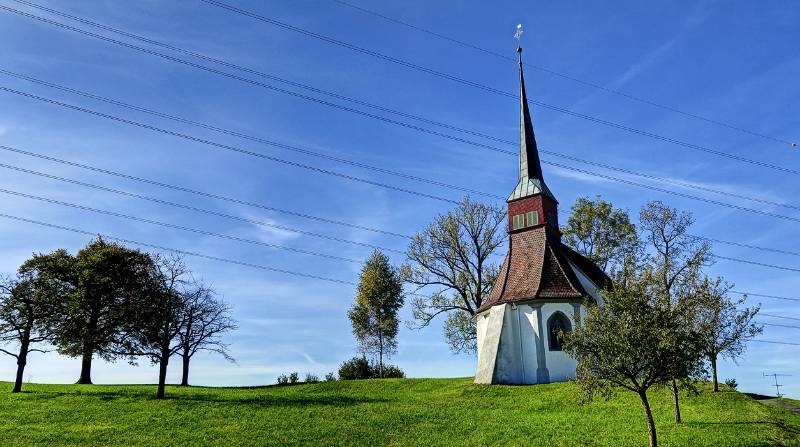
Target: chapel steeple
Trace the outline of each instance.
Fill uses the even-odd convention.
[[[532,125],[524,81],[522,57],[522,48],[518,47],[520,99],[520,136],[519,159],[519,182],[509,197],[508,202],[539,194],[543,195],[557,203],[555,197],[544,182],[538,149]]]

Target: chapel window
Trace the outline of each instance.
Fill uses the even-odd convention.
[[[548,327],[549,350],[554,351],[562,351],[563,335],[571,331],[571,324],[568,318],[561,312],[555,312],[548,320],[547,329]]]

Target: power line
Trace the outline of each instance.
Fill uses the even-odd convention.
[[[322,222],[399,237],[408,239],[412,238],[412,236],[384,230],[302,213],[235,198],[175,185],[109,170],[85,164],[79,163],[7,146],[0,144],[0,149],[11,152],[78,168],[152,185],[214,199],[265,210]],[[276,226],[280,230],[299,231],[288,227]]]
[[[750,340],[753,342],[763,343],[776,344],[785,345],[800,346],[800,343],[786,342],[781,341],[765,340]]]
[[[212,193],[206,192],[131,175],[105,169],[90,165],[80,163],[8,146],[0,145],[0,149],[23,155],[83,169],[104,174],[170,189],[247,206],[283,213],[303,218],[355,228],[409,239],[414,236],[354,224],[282,209],[240,199],[233,198]],[[692,236],[698,239],[707,240],[716,243],[724,244],[771,252],[800,256],[800,254],[779,249],[758,246],[698,236]],[[800,301],[799,299],[769,296],[771,298],[793,300]]]
[[[282,22],[236,7],[214,0],[199,0],[211,5],[285,29],[298,33],[380,59],[476,88],[498,95],[519,100],[518,94],[511,93],[453,75],[426,67],[358,46]],[[690,143],[595,117],[535,100],[529,100],[528,102],[535,105],[589,121],[684,147],[713,154],[719,156],[793,174],[800,175],[800,171],[769,163],[751,159],[715,149]]]
[[[478,145],[491,150],[498,150],[492,146],[485,145],[394,120],[384,117],[287,90],[178,58],[123,42],[38,16],[1,5],[0,9],[85,35],[199,69],[296,97],[375,119],[473,145]],[[800,175],[800,171],[768,163],[750,159],[714,149],[689,143],[582,114],[570,110],[533,100],[528,101],[533,104],[590,121],[689,148],[784,172]],[[417,69],[448,78],[452,80],[460,80],[474,86],[506,96],[519,99],[517,95],[505,92],[486,86],[409,63],[404,63]],[[226,9],[233,8],[237,12],[272,23],[270,19],[260,16],[210,0],[200,0]],[[380,54],[331,39],[352,49],[358,48],[369,53]],[[54,11],[28,2],[15,1],[45,10]],[[288,29],[299,30],[301,29],[275,21]],[[401,60],[384,56],[397,63]],[[97,24],[105,29],[114,30],[113,28]],[[77,18],[85,23],[95,23]],[[308,32],[318,38],[323,36]],[[55,11],[54,14],[69,15]],[[121,32],[134,37],[132,33]]]
[[[759,315],[766,316],[775,318],[791,320],[800,321],[800,318],[783,316],[769,313],[759,312],[758,316]]]
[[[194,252],[165,247],[159,245],[141,242],[133,240],[116,237],[111,235],[92,232],[35,220],[0,213],[0,217],[12,220],[68,231],[93,237],[99,236],[125,243],[142,246],[175,253],[183,255],[207,259],[232,264],[249,267],[307,278],[348,285],[353,286],[357,285],[352,282],[346,281],[293,271],[225,258]]]
[[[781,296],[762,294],[758,294],[749,292],[732,290],[729,292],[735,293],[741,295],[745,295],[749,297],[756,297],[774,299],[779,300],[800,302],[800,298],[785,297]],[[766,315],[768,314],[763,314]]]
[[[256,142],[316,157],[412,180],[498,199],[505,198],[495,194],[408,174],[321,153],[299,147],[277,142],[181,117],[154,110],[46,81],[22,74],[0,68],[0,73],[9,76],[95,100],[202,128]],[[589,160],[545,149],[540,149],[541,153],[556,156],[562,158],[659,182],[702,191],[800,211],[800,206],[719,190],[692,183],[660,177]],[[518,156],[515,151],[494,148],[493,150],[512,156]],[[458,139],[462,142],[467,142],[483,148],[488,147],[481,143]],[[514,146],[519,143],[498,138],[497,140],[510,145]],[[449,135],[437,133],[437,136],[448,138]],[[546,159],[541,161],[549,163]]]
[[[7,169],[47,178],[59,181],[129,197],[192,211],[247,223],[258,226],[272,228],[318,238],[344,243],[401,254],[405,254],[404,251],[383,247],[369,243],[350,240],[318,233],[300,230],[294,228],[253,219],[245,218],[216,211],[147,196],[67,178],[19,167],[0,163],[0,167]],[[0,191],[10,193],[1,189]]]
[[[138,122],[40,96],[3,86],[0,86],[0,90],[59,106],[86,113],[138,127],[200,143],[217,148],[265,159],[272,161],[321,173],[419,196],[456,204],[455,200],[403,188],[354,176],[283,159],[225,144],[220,143]],[[778,214],[683,193],[591,171],[553,162],[545,162],[550,165],[577,172],[655,191],[712,204],[780,219],[796,222],[800,222],[799,218]]]
[[[57,84],[0,68],[0,73],[9,76],[70,93],[140,112],[224,134],[303,154],[336,162],[416,181],[494,198],[504,199],[504,197],[470,188],[421,177],[355,161],[318,152],[296,146],[286,144],[212,125],[150,109]]]
[[[797,144],[786,140],[750,130],[731,124],[685,111],[604,86],[595,82],[585,80],[535,64],[522,63],[527,67],[553,75],[587,86],[623,97],[630,100],[645,104],[678,114],[751,135],[796,147]],[[498,58],[513,62],[517,62],[516,58],[463,41],[386,15],[342,0],[331,0],[342,5],[424,33]]]
[[[772,264],[759,262],[755,261],[746,260],[738,258],[734,258],[723,256],[716,255],[712,255],[713,258],[742,263],[747,263],[747,264],[770,268],[783,270],[795,272],[800,272],[800,269]]]
[[[273,248],[308,255],[323,257],[340,261],[356,263],[363,263],[358,260],[301,249],[274,244],[256,240],[227,235],[208,231],[154,220],[126,214],[105,210],[43,197],[11,190],[0,188],[0,193],[16,196],[77,209],[120,218],[164,227],[199,234],[245,243]]]
[[[771,323],[759,322],[759,324],[767,326],[780,327],[785,328],[800,329],[800,326]]]
[[[446,198],[370,180],[317,167],[276,157],[253,151],[244,149],[165,129],[93,110],[13,89],[0,85],[0,91],[4,91],[32,99],[74,110],[141,128],[203,144],[216,148],[238,153],[320,173],[388,189],[455,204],[459,202]]]

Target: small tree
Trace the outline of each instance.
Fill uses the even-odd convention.
[[[622,266],[626,258],[636,255],[639,250],[640,243],[635,225],[631,222],[629,214],[625,210],[615,209],[611,203],[598,198],[594,200],[587,197],[581,197],[576,200],[566,226],[561,229],[565,243],[594,262],[606,272]]]
[[[421,233],[415,236],[408,249],[407,254],[410,262],[402,267],[402,276],[405,281],[419,287],[432,286],[439,289],[433,296],[415,297],[412,303],[415,322],[412,327],[419,328],[426,327],[439,315],[447,314],[444,333],[452,352],[476,352],[476,327],[472,317],[488,297],[497,274],[498,266],[489,258],[505,240],[505,225],[507,221],[505,211],[497,206],[475,202],[466,197],[461,201],[456,209],[445,215],[440,215]]]
[[[236,322],[231,316],[231,306],[215,297],[213,290],[199,283],[186,291],[186,299],[185,322],[179,334],[181,348],[180,353],[182,360],[182,375],[181,386],[188,386],[189,369],[191,359],[198,351],[205,351],[217,353],[230,362],[235,362],[229,353],[228,346],[222,339],[222,335],[237,328]]]
[[[156,255],[152,263],[147,293],[139,296],[135,304],[136,312],[126,325],[124,351],[118,353],[134,359],[138,357],[148,357],[153,364],[159,364],[158,384],[156,398],[162,400],[165,396],[165,384],[169,359],[181,350],[179,335],[185,323],[187,299],[185,289],[189,273],[182,258],[178,256],[166,256]]]
[[[717,358],[721,355],[734,361],[743,354],[746,348],[746,343],[762,333],[763,328],[753,322],[754,318],[760,310],[760,306],[748,308],[741,308],[747,298],[742,296],[739,300],[733,301],[727,296],[732,287],[719,278],[713,280],[706,278],[702,283],[697,292],[699,300],[697,323],[697,327],[702,339],[702,352],[710,364],[712,375],[714,393],[719,391],[717,368]]]
[[[710,244],[706,241],[695,237],[689,234],[689,230],[695,219],[690,212],[681,212],[656,200],[645,205],[640,212],[640,225],[643,229],[649,250],[647,268],[653,272],[654,292],[660,299],[661,304],[666,307],[679,305],[682,298],[690,297],[690,294],[678,292],[691,289],[699,276],[700,268],[710,263],[712,257]],[[681,422],[678,388],[678,380],[689,379],[685,376],[676,375],[671,383],[672,388],[675,422]],[[687,331],[692,329],[691,321],[687,322],[685,313],[682,320],[687,324],[681,325],[680,330]]]
[[[4,349],[0,351],[17,359],[17,369],[13,393],[21,392],[23,376],[29,353],[46,351],[32,346],[52,341],[54,331],[62,312],[61,301],[69,286],[50,274],[56,267],[53,262],[69,262],[69,256],[65,251],[61,250],[49,255],[36,255],[21,266],[16,278],[0,278],[0,344],[15,343],[20,346],[16,353]]]
[[[603,292],[605,305],[601,306],[589,306],[581,325],[565,335],[564,351],[578,360],[577,379],[587,400],[591,399],[597,392],[609,398],[612,388],[621,388],[634,392],[640,397],[647,421],[651,447],[657,447],[656,430],[647,394],[651,387],[670,383],[676,371],[676,365],[689,364],[693,354],[686,352],[685,347],[695,342],[683,339],[689,334],[681,329],[681,319],[675,315],[683,312],[682,306],[664,306],[652,295],[648,278],[632,278],[611,290]]]
[[[360,275],[357,295],[353,306],[348,313],[361,353],[376,355],[379,377],[383,377],[383,360],[396,352],[399,325],[398,312],[404,301],[403,285],[398,273],[390,264],[388,257],[376,249],[365,264]]]

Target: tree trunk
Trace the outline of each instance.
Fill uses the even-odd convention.
[[[188,380],[189,372],[190,356],[185,354],[182,357],[182,375],[181,386],[189,386]]]
[[[93,351],[93,347],[88,343],[84,343],[84,347],[82,357],[81,371],[77,384],[92,384],[91,376],[91,372]]]
[[[169,355],[162,354],[159,360],[159,370],[158,387],[156,397],[156,399],[164,399],[165,395],[165,385]]]
[[[24,369],[26,365],[27,357],[29,346],[29,340],[27,335],[23,335],[23,339],[21,343],[20,348],[19,354],[17,358],[17,370],[15,382],[12,393],[17,393],[21,392],[23,380]]]
[[[713,391],[718,393],[719,389],[717,371],[717,359],[716,355],[711,355],[710,360],[712,371],[713,387]]]
[[[646,393],[646,391],[639,392],[641,401],[645,411],[648,425],[649,435],[649,443],[650,447],[657,447],[657,441],[656,430],[652,414]]]
[[[677,383],[673,378],[671,388],[672,386],[672,392],[674,405],[674,409],[675,423],[680,425],[681,421],[681,415],[680,410],[678,390]]]

